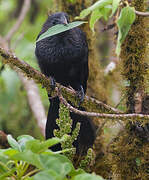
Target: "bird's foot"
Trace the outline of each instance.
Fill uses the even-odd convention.
[[[56,86],[56,83],[54,78],[50,76],[50,84],[52,91],[54,91]]]
[[[48,94],[49,99],[53,98],[51,96],[52,91],[54,91],[56,86],[56,83],[54,78],[50,76],[50,82],[51,92],[49,93]]]
[[[80,88],[81,89],[77,91],[76,94],[79,99],[78,107],[79,106],[80,106],[84,99],[85,95],[84,90],[81,84]]]

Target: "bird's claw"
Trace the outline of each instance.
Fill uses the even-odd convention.
[[[54,92],[56,85],[56,83],[54,78],[50,76],[50,82],[51,92],[49,93],[48,94],[49,99],[51,99],[51,94],[53,90]]]
[[[78,107],[79,106],[80,106],[83,101],[85,96],[83,87],[82,86],[81,84],[80,88],[79,92],[78,90],[76,94],[79,99]]]
[[[56,83],[54,78],[52,77],[50,77],[50,84],[52,91],[54,91],[56,86]]]

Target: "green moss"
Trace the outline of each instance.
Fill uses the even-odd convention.
[[[115,142],[111,145],[110,150],[111,152],[112,150],[112,161],[108,161],[111,162],[113,177],[118,177],[119,180],[127,180],[125,179],[132,180],[137,180],[142,179],[140,180],[145,180],[149,179],[149,174],[148,169],[149,165],[149,161],[148,157],[149,149],[148,143],[143,143],[140,141],[132,134],[127,129],[124,129],[120,136],[115,139]]]
[[[147,72],[145,68],[145,64],[146,52],[148,42],[147,35],[147,28],[148,22],[147,18],[141,16],[137,16],[135,21],[130,30],[125,41],[122,46],[121,55],[120,55],[123,65],[123,73],[124,79],[128,81],[130,85],[126,89],[126,96],[127,112],[131,113],[135,113],[136,100],[135,98],[137,93],[140,93],[142,100],[146,90],[146,80]],[[144,143],[139,140],[131,131],[131,125],[126,118],[126,126],[120,136],[116,138],[113,144],[111,145],[110,150],[112,153],[111,168],[112,166],[113,178],[120,180],[145,180],[149,179],[149,170],[148,172],[149,162],[148,155],[149,151],[149,147],[148,143]],[[134,6],[136,10],[140,11],[144,11],[145,7],[145,0],[132,0],[132,6]],[[137,122],[140,119],[133,119],[133,123]],[[146,120],[141,120],[141,123],[144,124]]]
[[[132,26],[130,31],[127,37],[122,46],[121,54],[120,56],[123,63],[123,72],[124,78],[128,81],[130,85],[126,90],[127,104],[128,112],[135,112],[135,96],[137,92],[141,91],[145,91],[145,74],[146,76],[145,63],[147,42],[147,34],[146,30],[147,26],[147,22],[145,18],[141,16],[137,16],[136,20]],[[136,10],[144,11],[144,7],[145,5],[144,0],[136,0],[132,2],[132,6],[134,6]]]

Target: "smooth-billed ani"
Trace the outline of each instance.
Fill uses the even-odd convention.
[[[76,91],[80,98],[80,101],[82,101],[86,92],[88,75],[88,46],[84,32],[78,28],[73,28],[73,29],[66,31],[41,40],[36,43],[35,55],[36,55],[42,73],[51,78],[53,82],[56,81],[65,86],[70,86]],[[95,129],[93,124],[90,118],[78,115],[72,112],[71,111],[70,115],[73,121],[73,130],[77,122],[81,122],[81,126],[80,131],[78,138],[74,143],[77,150],[77,153],[84,152],[86,153],[87,149],[93,145],[95,138]],[[50,98],[50,106],[46,126],[46,139],[53,137],[53,130],[57,128],[56,119],[58,118],[59,110],[59,105],[60,103],[58,97]],[[70,22],[67,14],[63,12],[60,12],[50,15],[44,24],[41,31],[38,36],[37,39],[45,32],[51,27],[57,24],[62,24],[66,25]],[[55,150],[60,150],[60,146],[57,145],[52,148],[55,152]],[[81,110],[85,110],[84,108],[80,107]]]

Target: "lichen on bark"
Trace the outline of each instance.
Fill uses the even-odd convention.
[[[146,65],[147,50],[148,39],[147,34],[148,20],[146,17],[140,16],[136,16],[136,19],[131,28],[123,44],[122,45],[120,57],[122,62],[123,68],[122,75],[129,85],[125,88],[126,95],[126,99],[127,113],[142,113],[142,105],[143,99],[146,93],[146,78],[147,74]],[[148,143],[141,141],[133,132],[131,128],[132,123],[137,123],[137,118],[131,123],[129,123],[126,118],[126,125],[123,131],[120,136],[116,138],[112,145],[110,146],[110,150],[112,153],[112,159],[111,163],[113,175],[116,179],[121,180],[130,179],[137,180],[139,179],[144,180],[149,179],[149,175],[148,171],[149,163],[148,159],[149,147]],[[135,7],[136,10],[141,12],[145,11],[146,4],[146,0],[131,0],[131,6]]]

